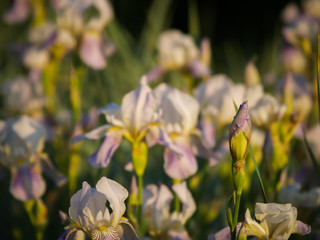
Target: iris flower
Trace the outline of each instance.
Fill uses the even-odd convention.
[[[57,172],[45,153],[42,153],[46,136],[46,131],[43,125],[25,116],[15,118],[10,119],[5,122],[0,122],[0,160],[2,164],[10,169],[11,173],[10,192],[17,200],[26,201],[41,197],[44,193],[46,186],[45,182],[41,174],[42,170],[43,170],[56,181],[57,185],[63,185],[67,179]]]
[[[182,211],[180,212],[175,211],[172,213],[170,213],[170,204],[173,199],[173,195],[171,191],[166,186],[162,184],[158,187],[157,185],[151,184],[147,186],[144,190],[144,216],[149,222],[149,232],[152,236],[157,237],[163,237],[163,239],[181,239],[186,240],[190,238],[187,232],[184,227],[187,220],[192,216],[196,209],[196,205],[194,200],[190,192],[187,187],[186,182],[183,182],[178,184],[173,185],[172,189],[178,197],[182,204]]]
[[[68,225],[65,232],[59,239],[63,239],[68,240],[75,239],[81,234],[77,231],[83,231],[91,240],[132,240],[139,239],[132,226],[129,222],[123,215],[126,209],[125,203],[124,202],[128,196],[128,192],[123,186],[116,182],[103,176],[96,185],[96,188],[91,188],[87,182],[83,182],[82,189],[72,196],[69,209],[69,215],[72,223]]]
[[[176,89],[174,89],[165,84],[161,84],[154,90],[156,97],[160,102],[161,116],[160,121],[172,144],[167,146],[175,146],[175,150],[171,147],[166,147],[164,155],[164,167],[167,174],[174,179],[185,179],[196,173],[198,167],[195,155],[202,156],[202,157],[211,158],[211,152],[202,139],[201,133],[199,129],[197,129],[198,117],[200,110],[200,106],[196,99],[191,96]]]
[[[246,225],[244,229],[246,235],[251,236],[256,236],[260,240],[288,240],[291,234],[296,233],[302,235],[308,234],[311,230],[310,226],[302,222],[297,220],[297,209],[290,204],[280,204],[272,203],[266,204],[260,203],[256,203],[255,210],[255,216],[259,223],[251,218],[248,208],[245,215]]]
[[[120,144],[123,136],[129,140],[132,143],[141,141],[145,137],[149,130],[153,127],[159,116],[158,113],[158,105],[152,91],[147,84],[145,80],[141,80],[141,86],[125,95],[122,101],[122,105],[110,104],[105,107],[100,109],[99,112],[104,114],[108,123],[108,124],[99,127],[85,134],[79,135],[73,139],[73,144],[85,138],[95,140],[104,137],[104,141],[98,151],[89,157],[90,164],[95,167],[107,167],[112,156]]]

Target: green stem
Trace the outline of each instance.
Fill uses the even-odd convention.
[[[232,240],[236,240],[236,234],[238,219],[239,210],[241,197],[242,191],[241,193],[237,193],[236,196],[236,203],[234,213],[233,220],[232,239]]]
[[[180,212],[180,201],[177,194],[175,192],[174,197],[174,202],[175,210],[176,212]],[[180,183],[182,181],[179,179],[173,179],[173,183],[176,184]]]
[[[141,228],[142,225],[142,213],[143,197],[143,175],[139,175],[138,177],[137,175],[138,181],[138,223]]]

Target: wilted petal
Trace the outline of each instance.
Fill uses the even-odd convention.
[[[183,206],[182,213],[182,225],[184,225],[187,220],[192,216],[196,209],[196,204],[193,198],[191,193],[187,187],[187,185],[185,181],[182,182],[178,184],[174,184],[172,188],[179,198]]]
[[[310,233],[311,231],[311,227],[309,225],[305,224],[302,222],[298,220],[297,220],[294,228],[292,233],[296,233],[301,235],[305,235]]]
[[[4,21],[9,24],[13,24],[20,23],[26,20],[29,16],[31,11],[29,3],[27,0],[14,0],[13,3],[13,4],[9,10],[4,14]]]
[[[135,90],[125,95],[123,99],[121,108],[122,114],[122,119],[127,128],[134,136],[138,135],[140,131],[147,127],[147,125],[154,121],[156,111],[157,107],[157,103],[149,86],[147,85],[145,76],[141,81],[141,86]]]
[[[99,108],[99,114],[103,113],[104,114],[107,121],[113,125],[117,126],[122,127],[124,126],[122,121],[121,112],[121,107],[113,103],[112,104],[108,104],[108,105],[102,108]]]
[[[91,165],[98,168],[108,166],[109,163],[115,151],[119,146],[121,142],[123,130],[114,130],[110,129],[106,135],[106,136],[103,142],[97,152],[96,151],[93,155],[89,156],[88,160]]]
[[[45,190],[46,186],[46,185],[41,175],[35,168],[29,167],[25,167],[21,168],[12,168],[11,171],[12,177],[11,175],[10,191],[13,196],[18,199],[22,201],[26,201],[38,198],[42,196]]]
[[[99,139],[106,135],[107,130],[110,128],[110,125],[108,124],[104,125],[103,125],[87,133],[76,136],[72,139],[72,144],[74,144],[84,139],[98,140]]]
[[[116,229],[117,233],[118,233],[121,240],[139,240],[139,238],[136,233],[133,227],[129,222],[127,219],[123,218],[119,221],[119,223]]]
[[[196,173],[198,168],[197,161],[192,151],[188,145],[184,143],[180,144],[176,144],[176,145],[180,150],[180,152],[184,152],[181,154],[176,152],[168,148],[165,149],[164,158],[164,167],[165,171],[171,178],[176,179],[185,179],[191,176]]]
[[[110,179],[105,178],[107,177],[102,177],[98,182],[96,185],[97,190],[105,195],[110,204],[111,209],[113,210],[112,215],[111,226],[116,227],[120,220],[126,209],[125,202],[124,204],[125,198],[126,200],[128,196],[128,192],[123,186],[116,182]]]
[[[105,57],[103,51],[101,37],[95,32],[88,32],[84,34],[82,42],[80,48],[80,56],[83,62],[94,69],[102,69],[106,66],[106,62]]]

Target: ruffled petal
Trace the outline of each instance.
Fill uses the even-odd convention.
[[[41,175],[35,168],[31,167],[25,167],[21,168],[12,168],[11,171],[12,177],[11,175],[10,192],[16,199],[23,201],[26,201],[34,199],[41,197],[44,193],[46,186],[46,185]]]
[[[97,152],[96,152],[90,156],[89,156],[88,160],[91,165],[98,168],[103,167],[107,167],[110,162],[111,158],[116,150],[119,146],[121,142],[123,130],[110,130],[107,134],[103,142]]]
[[[116,182],[112,180],[105,177],[102,177],[98,182],[96,185],[97,192],[98,191],[104,194],[109,202],[110,202],[110,206],[113,211],[112,213],[111,226],[116,227],[119,222],[120,219],[124,213],[126,209],[125,202],[124,204],[125,198],[126,200],[128,196],[128,192],[123,186]]]

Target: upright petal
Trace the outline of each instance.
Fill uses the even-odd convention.
[[[192,216],[196,209],[196,204],[193,198],[191,193],[187,187],[187,185],[185,181],[182,182],[178,184],[174,184],[172,188],[179,198],[183,206],[182,213],[182,225],[184,225],[187,220]]]
[[[123,127],[124,125],[122,121],[121,112],[121,107],[113,103],[112,103],[102,108],[99,108],[99,114],[103,113],[104,114],[107,121],[111,124],[116,126]]]
[[[157,107],[157,103],[149,86],[147,85],[145,76],[141,81],[141,86],[135,90],[125,95],[123,99],[121,108],[122,114],[122,119],[124,123],[130,132],[136,137],[140,131],[147,127],[147,125],[155,120],[155,115]]]
[[[168,187],[161,183],[159,189],[158,187],[158,192],[156,201],[153,208],[152,215],[151,225],[153,229],[154,230],[158,233],[162,232],[163,230],[167,228],[169,221],[170,202],[172,201],[173,197],[173,196]]]
[[[42,196],[45,190],[46,185],[41,175],[38,170],[32,167],[25,167],[21,168],[11,168],[11,172],[10,193],[17,199],[21,201],[27,201],[38,198]]]
[[[84,227],[83,225],[83,221],[81,220],[83,216],[83,210],[86,206],[87,205],[91,195],[91,187],[85,180],[82,185],[82,189],[78,190],[72,197],[70,201],[69,214],[70,218],[74,221],[80,225]]]
[[[248,208],[245,214],[246,225],[244,231],[245,229],[245,234],[249,236],[255,236],[259,239],[268,239],[268,236],[266,230],[261,227],[260,224],[253,220],[251,217],[249,209]]]
[[[102,177],[98,182],[96,185],[96,190],[104,194],[109,202],[110,202],[110,206],[113,211],[112,214],[111,224],[114,228],[115,227],[117,226],[120,220],[126,209],[125,202],[124,204],[125,198],[126,200],[128,196],[128,192],[123,186],[116,182],[112,180],[105,177]]]

